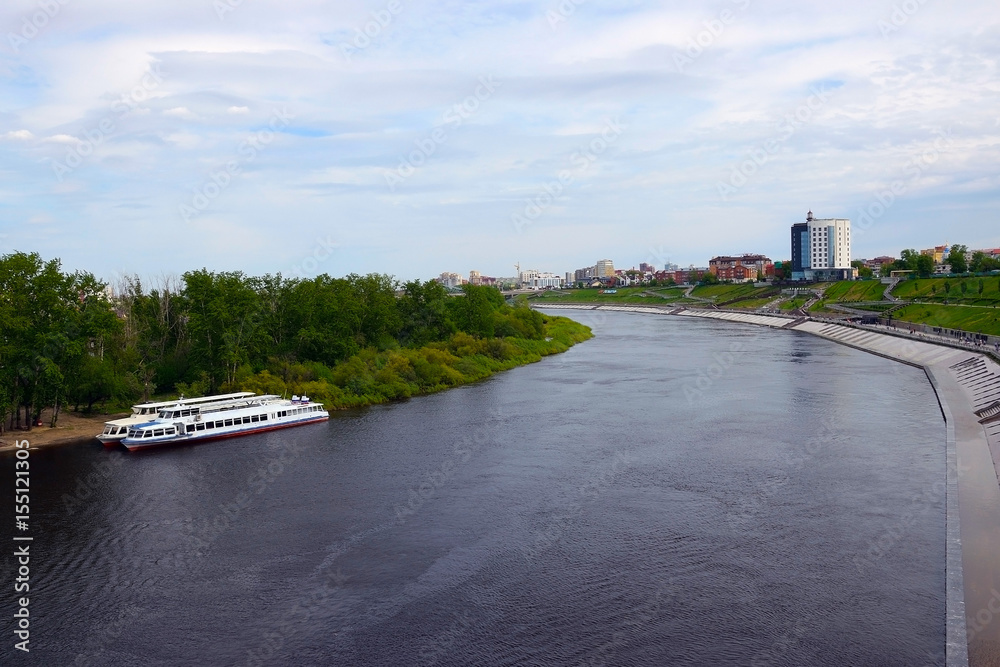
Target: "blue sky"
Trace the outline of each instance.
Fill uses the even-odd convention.
[[[109,280],[128,272],[152,279],[199,268],[304,276],[380,272],[406,279],[434,277],[443,271],[513,276],[515,265],[563,273],[610,257],[619,268],[646,262],[704,266],[712,255],[763,251],[775,260],[789,258],[789,227],[810,209],[819,217],[852,218],[855,259],[948,243],[1000,248],[1000,11],[994,2],[972,0],[956,5],[926,0],[824,3],[734,0],[698,5],[667,2],[482,1],[177,0],[171,3],[135,3],[118,0],[9,0],[0,11],[0,252],[35,251]]]

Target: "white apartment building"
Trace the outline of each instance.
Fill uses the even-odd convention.
[[[550,272],[542,272],[535,270],[531,270],[520,273],[520,281],[522,288],[539,289],[550,288],[548,287],[557,288],[563,286],[563,277]]]
[[[824,269],[842,269],[851,267],[851,256],[850,219],[819,219],[813,218],[810,212],[807,218],[810,254],[810,266],[813,270]]]

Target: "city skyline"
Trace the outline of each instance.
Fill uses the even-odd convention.
[[[1000,247],[995,146],[1000,137],[996,10],[986,2],[970,3],[957,15],[947,6],[851,3],[829,6],[738,0],[701,8],[638,2],[615,8],[580,2],[523,3],[289,2],[278,8],[224,0],[141,6],[112,1],[84,5],[55,0],[49,3],[12,3],[0,9],[0,171],[0,252],[33,251],[111,281],[122,271],[148,278],[202,268],[298,276],[387,273],[406,280],[475,269],[488,276],[513,276],[515,264],[560,273],[605,256],[630,265],[701,265],[714,254],[752,252],[788,260],[787,229],[810,209],[820,217],[851,219],[855,259],[956,242],[973,247]]]

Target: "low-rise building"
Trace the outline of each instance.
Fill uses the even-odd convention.
[[[759,276],[768,277],[774,277],[774,263],[764,255],[756,254],[745,254],[740,256],[721,256],[713,257],[709,263],[709,271],[720,280],[727,280],[737,282],[746,282],[756,280]]]
[[[444,272],[435,280],[448,289],[452,289],[457,288],[466,283],[466,281],[461,274],[450,272]]]

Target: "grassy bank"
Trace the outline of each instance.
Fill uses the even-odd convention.
[[[550,290],[542,292],[532,296],[531,301],[540,305],[546,302],[567,302],[621,304],[667,304],[689,301],[683,298],[684,289],[675,287],[666,288],[656,287],[651,288],[643,287],[622,287],[610,293],[605,290],[595,288]]]
[[[946,305],[925,303],[907,305],[891,314],[894,319],[937,327],[941,327],[1000,336],[1000,308],[956,305]]]
[[[885,287],[879,280],[865,280],[863,281],[843,281],[831,284],[824,292],[824,300],[828,302],[835,302],[844,303],[864,301],[878,301],[883,299]]]
[[[926,301],[947,302],[951,304],[980,305],[991,305],[1000,304],[1000,277],[996,276],[976,277],[936,278],[907,280],[899,283],[893,291],[893,295],[900,299],[911,300],[917,299]]]
[[[306,395],[330,409],[340,409],[370,405],[426,394],[484,379],[498,372],[541,360],[545,356],[562,352],[594,335],[588,327],[567,318],[542,314],[545,338],[538,340],[513,337],[485,339],[458,332],[445,341],[432,343],[420,348],[400,348],[381,351],[368,348],[331,368],[318,364],[295,364],[254,374],[245,373],[224,391],[240,390],[283,395],[297,394]]]

